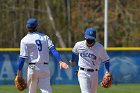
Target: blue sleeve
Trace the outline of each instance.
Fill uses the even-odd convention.
[[[54,46],[50,48],[50,50],[51,52],[58,62],[61,61],[62,61],[62,60],[59,53],[58,52]]]
[[[108,71],[109,73],[110,62],[105,62],[105,67],[107,72]]]
[[[25,58],[20,57],[19,56],[18,65],[17,69],[20,70],[23,68],[25,60]]]
[[[75,53],[71,52],[72,57],[71,60],[72,61],[74,62],[77,57],[78,57]]]

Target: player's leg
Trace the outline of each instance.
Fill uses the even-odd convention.
[[[83,71],[79,70],[78,75],[78,80],[80,85],[81,93],[91,93],[91,83],[87,72],[85,71]]]
[[[42,93],[52,93],[52,89],[50,83],[50,74],[49,70],[45,71],[44,71],[40,73],[40,77],[38,83],[39,86]]]
[[[96,72],[91,73],[90,80],[91,78],[91,90],[92,92],[90,93],[97,93],[98,83],[98,71],[94,71]]]
[[[39,79],[39,86],[42,93],[52,93],[52,89],[50,83],[50,78],[41,78],[43,79]]]
[[[36,93],[37,84],[38,80],[36,79],[35,79],[31,81],[29,85],[29,93]]]
[[[27,82],[29,89],[29,93],[36,93],[36,90],[38,81],[37,76],[34,70],[33,72],[33,69],[29,68],[28,68]]]

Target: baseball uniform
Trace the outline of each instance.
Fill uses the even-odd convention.
[[[21,70],[24,64],[24,62],[27,62],[29,64],[27,74],[27,84],[29,88],[29,93],[36,93],[36,89],[38,85],[42,93],[52,93],[52,91],[50,83],[50,73],[48,64],[49,62],[49,51],[51,51],[51,52],[58,62],[59,62],[61,68],[68,69],[69,67],[66,63],[61,60],[61,58],[54,45],[48,36],[44,34],[37,31],[36,26],[38,26],[38,23],[36,19],[35,18],[31,18],[27,20],[27,22],[26,26],[29,32],[28,33],[21,41],[20,46],[20,56],[18,62],[18,66],[17,77],[20,77],[21,75]]]
[[[100,67],[101,62],[108,63],[110,58],[109,57],[107,53],[104,49],[104,48],[100,43],[96,42],[95,43],[96,34],[95,30],[91,28],[88,28],[85,33],[85,36],[86,40],[81,41],[77,42],[72,50],[73,54],[78,55],[79,59],[78,64],[79,67],[78,78],[81,90],[82,93],[97,93],[98,81],[98,71]],[[87,46],[87,42],[90,42],[89,43],[89,45],[93,45],[91,47]],[[87,39],[91,39],[88,41],[87,41]]]

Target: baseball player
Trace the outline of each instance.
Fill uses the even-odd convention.
[[[18,69],[17,73],[17,77],[21,77],[21,71],[23,67],[25,61],[28,62],[29,66],[28,67],[27,78],[27,82],[29,89],[29,93],[36,93],[36,88],[38,85],[42,93],[52,93],[52,91],[50,83],[50,73],[48,63],[49,65],[49,51],[51,51],[51,52],[56,59],[59,63],[60,64],[60,68],[68,69],[69,67],[66,63],[61,60],[61,58],[54,45],[48,36],[44,34],[37,31],[38,21],[34,18],[29,18],[27,21],[26,25],[28,32],[28,34],[21,40],[20,47],[20,54],[18,62],[18,66],[17,69]]]
[[[96,39],[96,30],[93,28],[87,28],[85,32],[85,40],[77,42],[72,50],[72,57],[70,63],[71,61],[72,66],[75,66],[75,62],[74,62],[76,58],[77,54],[79,58],[78,64],[79,68],[78,75],[78,80],[80,85],[81,93],[97,93],[98,79],[98,73],[99,67],[101,62],[105,63],[106,73],[110,72],[109,71],[109,65],[110,67],[109,60],[110,59],[107,53],[104,49],[104,47],[99,43],[95,41]]]

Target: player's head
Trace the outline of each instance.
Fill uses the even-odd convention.
[[[95,43],[96,35],[96,30],[93,28],[87,28],[85,31],[85,37],[86,41],[88,44],[92,44]]]
[[[34,32],[35,31],[37,26],[39,25],[38,21],[34,18],[29,18],[26,23],[26,26],[29,32]]]

